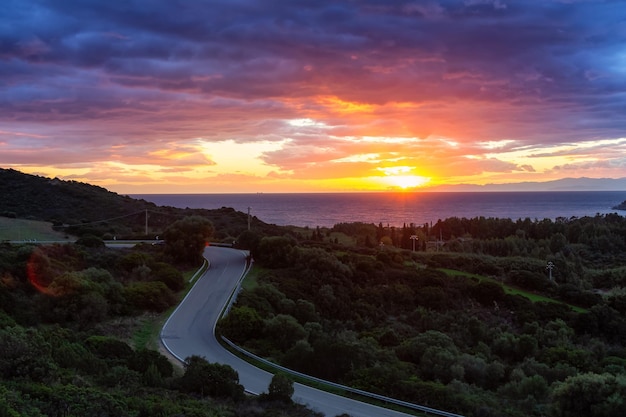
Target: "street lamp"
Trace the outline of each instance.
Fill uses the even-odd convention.
[[[415,251],[415,246],[417,239],[418,241],[418,236],[416,235],[411,235],[410,238],[412,241],[412,249],[414,253]]]

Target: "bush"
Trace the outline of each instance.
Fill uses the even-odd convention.
[[[195,355],[185,359],[185,372],[179,381],[180,388],[183,392],[196,393],[202,396],[209,396],[229,398],[241,401],[244,397],[244,387],[239,384],[239,378],[237,373],[231,366],[214,363],[210,363],[203,358]]]
[[[472,295],[477,301],[486,306],[495,304],[493,302],[501,302],[505,297],[505,293],[503,287],[499,284],[492,282],[486,281],[482,281],[472,289]]]
[[[133,283],[124,289],[125,296],[131,306],[139,310],[149,310],[157,312],[161,312],[175,304],[176,300],[172,291],[162,282],[157,281],[153,282],[141,282]]]
[[[509,272],[508,276],[512,283],[522,288],[530,290],[541,291],[547,288],[549,284],[548,279],[543,275],[535,273],[529,271],[519,270],[514,270]]]
[[[78,245],[91,248],[101,248],[105,247],[105,245],[104,241],[100,238],[94,235],[88,234],[86,234],[77,239],[75,243]]]
[[[293,380],[287,375],[283,373],[278,373],[274,375],[268,388],[268,399],[281,401],[289,403],[293,402],[291,398],[294,392]]]

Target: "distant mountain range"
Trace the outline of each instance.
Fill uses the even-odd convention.
[[[463,192],[468,191],[478,192],[477,191],[487,192],[519,191],[626,191],[626,177],[614,179],[612,178],[592,178],[582,177],[580,178],[567,178],[544,182],[527,182],[500,184],[491,184],[481,185],[469,184],[445,185],[430,187],[426,190],[431,191]]]

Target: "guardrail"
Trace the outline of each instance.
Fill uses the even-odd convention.
[[[465,417],[461,415],[440,410],[421,405],[399,400],[381,395],[358,389],[339,384],[301,373],[271,362],[252,353],[238,346],[222,335],[221,339],[232,348],[244,355],[259,362],[283,372],[340,389],[351,393],[401,406],[426,413],[446,417]]]
[[[233,349],[237,351],[243,355],[260,362],[270,367],[295,376],[330,386],[355,394],[389,403],[430,414],[446,417],[465,417],[461,415],[440,410],[425,406],[404,401],[369,392],[328,381],[292,370],[264,359],[240,347],[225,337],[220,334],[220,338]],[[227,315],[235,301],[241,289],[241,284],[252,266],[253,262],[250,258],[246,269],[240,278],[236,286],[231,293],[228,301],[224,307],[220,316],[221,319]],[[213,331],[215,334],[215,327]]]

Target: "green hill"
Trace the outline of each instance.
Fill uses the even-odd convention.
[[[69,237],[60,231],[53,230],[52,223],[43,221],[10,218],[4,217],[0,217],[0,241],[70,241]]]
[[[142,199],[136,199],[109,191],[101,187],[75,181],[67,181],[22,173],[17,170],[0,168],[0,216],[12,218],[47,221],[53,223],[58,231],[79,236],[88,233],[107,238],[115,237],[141,237],[158,235],[172,222],[185,216],[200,215],[212,221],[215,227],[217,239],[228,239],[235,238],[247,228],[247,214],[226,207],[214,210],[166,207],[158,206]],[[256,230],[270,232],[276,228],[253,217],[252,222]]]

